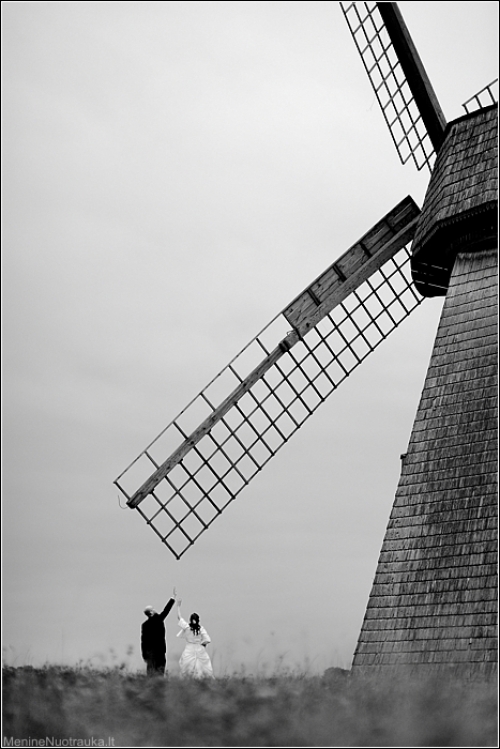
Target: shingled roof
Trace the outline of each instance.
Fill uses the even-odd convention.
[[[498,143],[498,106],[494,105],[465,116],[449,124],[443,145],[439,152],[425,199],[421,217],[413,243],[412,275],[417,289],[426,296],[445,295],[456,254],[460,250],[473,244],[478,250],[496,246],[497,237]]]

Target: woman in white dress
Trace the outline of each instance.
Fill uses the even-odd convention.
[[[214,678],[212,666],[206,647],[211,641],[209,636],[204,627],[199,624],[199,616],[195,613],[191,614],[189,624],[183,619],[180,611],[181,599],[177,599],[177,610],[178,622],[181,629],[176,637],[182,637],[187,641],[179,662],[180,666],[181,676],[191,676],[198,679],[205,678]]]

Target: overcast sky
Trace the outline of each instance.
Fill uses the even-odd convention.
[[[126,660],[131,669],[142,668],[138,642],[144,605],[164,606],[175,584],[182,595],[185,615],[196,609],[213,640],[211,651],[218,675],[242,666],[252,673],[278,663],[319,672],[330,666],[349,667],[357,640],[432,347],[442,302],[428,299],[335,393],[178,562],[134,510],[121,509],[113,480],[213,376],[296,295],[408,193],[421,204],[429,175],[400,164],[337,2],[2,2],[3,88],[3,642],[7,663],[107,663]],[[463,115],[462,103],[497,76],[498,2],[403,2],[399,4],[448,120]],[[170,669],[176,674],[180,645],[173,612],[167,620]]]

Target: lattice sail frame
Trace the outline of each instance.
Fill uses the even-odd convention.
[[[127,499],[127,504],[138,511],[178,560],[214,520],[340,384],[423,301],[411,283],[409,246],[414,234],[420,209],[407,197],[335,262],[247,345],[140,454],[114,482]]]
[[[376,2],[339,2],[382,112],[400,159],[403,164],[412,159],[417,169],[421,170],[425,165],[431,172],[436,157],[436,153],[404,72],[379,11]]]
[[[495,79],[484,87],[462,105],[467,114],[497,103],[498,99],[499,79]]]

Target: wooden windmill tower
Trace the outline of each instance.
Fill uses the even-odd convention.
[[[130,508],[134,507],[178,560],[284,444],[367,356],[428,296],[446,295],[441,322],[402,472],[353,664],[355,670],[398,666],[459,667],[487,672],[496,664],[493,632],[496,597],[495,519],[496,491],[496,417],[494,412],[496,360],[496,165],[497,105],[484,106],[478,94],[475,110],[447,124],[395,3],[340,3],[401,158],[433,170],[422,212],[409,196],[391,210],[288,305],[181,412],[115,480]]]
[[[352,33],[398,150],[411,145],[412,155],[421,152],[419,165],[428,158],[421,148],[427,137],[437,154],[412,247],[411,271],[415,287],[424,296],[446,296],[439,327],[406,455],[402,456],[402,471],[352,667],[370,670],[402,665],[413,670],[450,669],[461,672],[487,674],[496,668],[497,538],[497,158],[497,105],[483,106],[480,95],[467,104],[475,110],[447,125],[395,3],[341,3]]]

